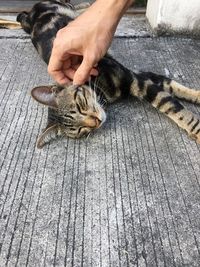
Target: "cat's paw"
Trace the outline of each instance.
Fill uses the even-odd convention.
[[[200,91],[198,91],[197,98],[196,99],[196,103],[199,104],[200,104]]]
[[[192,93],[190,94],[191,100],[191,102],[195,104],[200,104],[200,90],[194,90],[192,91],[191,89]]]
[[[190,132],[189,137],[194,140],[199,144],[200,144],[200,132],[196,134],[191,133]]]

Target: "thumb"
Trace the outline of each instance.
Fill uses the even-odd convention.
[[[93,68],[93,67],[96,63],[95,58],[91,57],[92,56],[88,57],[85,56],[81,64],[77,70],[76,71],[74,75],[73,84],[75,85],[79,85],[83,84],[89,79],[90,73]]]

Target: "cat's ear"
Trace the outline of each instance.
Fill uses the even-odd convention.
[[[28,12],[22,11],[24,12],[19,13],[16,19],[17,21],[21,23],[21,25],[25,32],[29,33],[30,35],[31,29],[31,28],[29,16]]]
[[[31,92],[31,96],[37,101],[52,108],[58,108],[56,100],[56,87],[54,86],[41,86],[33,88]]]
[[[37,148],[41,149],[46,144],[55,139],[59,136],[59,126],[56,124],[48,124],[46,128],[43,130],[42,134],[38,137],[37,144]]]

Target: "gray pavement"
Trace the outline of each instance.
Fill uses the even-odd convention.
[[[35,266],[100,267],[167,266],[188,267],[199,266],[200,244],[200,214],[199,210],[200,196],[200,146],[188,138],[184,132],[168,119],[147,104],[131,98],[108,107],[108,120],[102,128],[87,139],[78,140],[62,139],[55,141],[41,150],[36,149],[35,144],[38,135],[46,124],[47,110],[32,100],[29,93],[32,87],[51,82],[44,64],[35,51],[28,37],[19,31],[14,32],[0,30],[0,124],[1,128],[0,147],[0,266]],[[118,60],[131,69],[149,70],[168,75],[191,87],[200,88],[200,41],[187,38],[154,38],[140,19],[135,25],[135,32],[129,32],[122,38],[123,30],[116,35],[110,51]],[[200,106],[184,103],[189,108],[200,116]]]

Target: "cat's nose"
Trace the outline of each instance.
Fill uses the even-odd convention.
[[[101,121],[102,122],[99,118],[95,117],[92,116],[84,120],[84,125],[87,127],[93,128],[97,128],[101,125]]]

